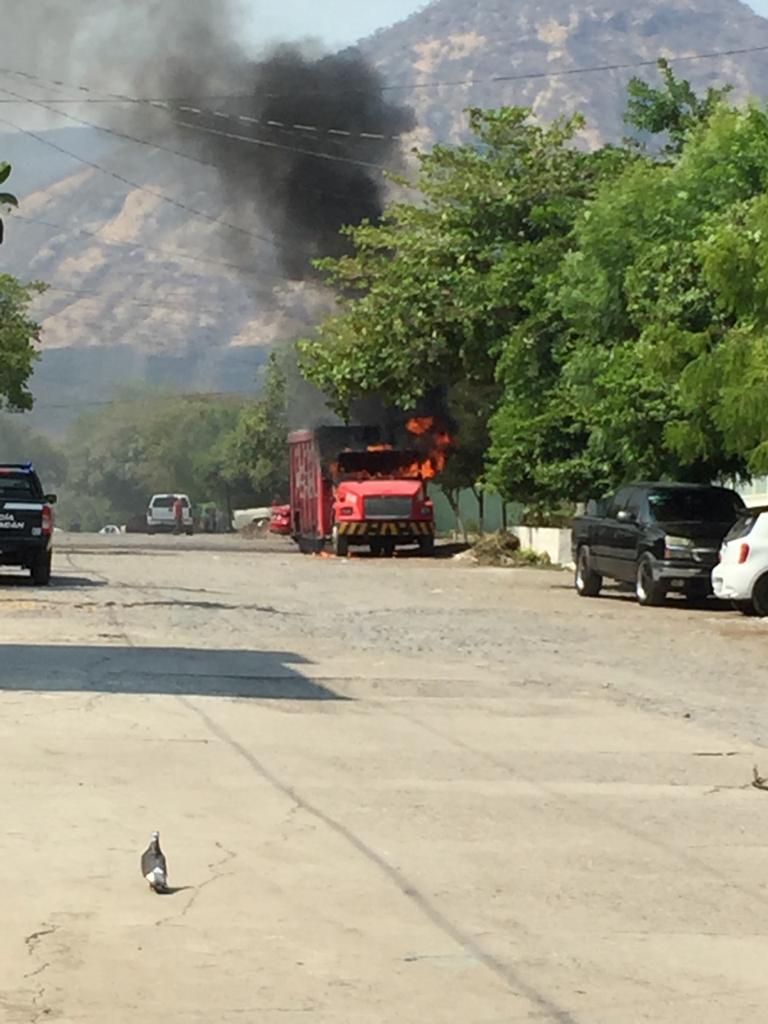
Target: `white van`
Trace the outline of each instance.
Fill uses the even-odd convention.
[[[175,530],[177,525],[174,516],[174,505],[179,498],[183,508],[181,527],[186,534],[190,536],[194,533],[194,528],[191,504],[188,496],[183,494],[166,493],[154,495],[150,500],[146,514],[147,532],[151,534],[162,532],[171,532]]]

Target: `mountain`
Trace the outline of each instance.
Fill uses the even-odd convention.
[[[216,171],[160,151],[103,141],[100,134],[75,128],[40,134],[39,139],[4,147],[0,135],[0,157],[14,156],[13,186],[21,197],[21,211],[6,218],[6,243],[0,250],[0,271],[47,283],[48,291],[36,302],[32,312],[43,325],[43,349],[33,380],[37,425],[57,429],[94,403],[102,403],[127,383],[142,380],[188,392],[256,391],[261,368],[273,343],[302,333],[328,298],[283,276],[269,242],[245,246],[239,234],[237,211],[229,209]],[[54,143],[53,161],[39,159],[45,143]],[[60,149],[79,154],[80,160],[62,156]],[[218,217],[235,227],[228,229],[216,221]],[[141,182],[144,188],[132,188],[127,181]]]
[[[574,111],[582,111],[588,118],[588,139],[594,143],[622,138],[627,81],[634,74],[654,79],[654,67],[573,74],[576,69],[631,64],[668,57],[768,46],[768,21],[737,0],[593,0],[587,5],[564,0],[436,0],[421,11],[361,43],[363,52],[373,61],[397,96],[416,110],[422,141],[463,139],[467,122],[462,110],[470,106],[490,107],[519,104],[531,107],[543,121]],[[728,83],[735,85],[737,97],[768,95],[768,53],[754,53],[706,60],[680,61],[674,68],[679,75],[690,79],[697,89]],[[474,79],[476,84],[432,86],[437,82],[454,83]],[[519,77],[518,81],[490,81],[499,77]]]
[[[20,215],[9,219],[6,245],[0,248],[0,270],[48,282],[53,287],[35,306],[44,326],[44,354],[33,380],[41,424],[58,428],[91,403],[107,400],[124,383],[143,378],[188,391],[252,391],[271,344],[299,334],[330,305],[330,296],[304,284],[286,280],[275,247],[248,234],[269,234],[250,210],[240,207],[216,170],[183,156],[120,140],[99,130],[72,128],[36,131],[37,138],[0,133],[0,158],[14,160],[14,182],[23,200]],[[545,120],[578,110],[588,116],[587,141],[593,144],[622,137],[627,80],[635,73],[653,79],[655,59],[768,45],[768,22],[736,0],[595,0],[583,5],[557,0],[435,0],[420,12],[360,43],[360,49],[385,77],[388,98],[414,107],[417,123],[412,141],[421,146],[466,138],[465,107],[524,104]],[[673,66],[698,87],[734,83],[737,97],[768,95],[768,55],[734,54],[716,59],[681,61]],[[195,156],[194,141],[166,133],[157,140]],[[649,61],[649,67],[581,71]],[[297,146],[295,133],[277,137],[285,147]]]

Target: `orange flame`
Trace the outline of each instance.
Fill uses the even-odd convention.
[[[407,421],[406,428],[410,434],[421,436],[428,433],[433,430],[435,423],[434,417],[413,417]]]
[[[433,434],[433,446],[427,458],[419,461],[407,469],[405,475],[410,476],[420,476],[425,479],[432,479],[441,473],[445,468],[450,450],[453,446],[453,439],[447,431],[437,429],[435,417],[413,417],[407,421],[406,426],[408,432],[417,437],[424,437],[429,434]]]

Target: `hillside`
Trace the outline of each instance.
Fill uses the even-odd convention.
[[[260,152],[235,141],[213,155],[228,162],[230,178],[203,164],[212,156],[187,135],[175,137],[159,111],[148,135],[145,123],[135,131],[205,160],[199,162],[79,127],[37,131],[38,138],[0,133],[0,156],[15,163],[14,181],[22,199],[21,218],[10,219],[7,244],[0,250],[0,268],[24,278],[40,278],[53,286],[36,307],[44,326],[44,356],[33,380],[41,423],[57,427],[93,402],[106,400],[126,381],[148,380],[194,391],[253,390],[270,345],[301,333],[329,305],[330,297],[307,285],[286,279],[284,261],[269,243],[269,207],[262,201],[262,217],[254,209],[254,192],[245,206],[243,187]],[[626,84],[633,72],[652,78],[655,69],[602,71],[546,77],[546,73],[768,44],[768,22],[736,0],[650,0],[639,6],[623,0],[596,0],[583,8],[561,0],[437,0],[418,13],[360,43],[361,52],[384,74],[388,101],[413,106],[417,128],[407,139],[423,146],[466,137],[466,106],[530,105],[543,120],[580,109],[588,117],[588,142],[621,138]],[[757,54],[681,63],[675,67],[699,88],[730,81],[740,96],[768,94],[768,60]],[[329,203],[330,190],[314,198],[312,182],[301,191],[304,205]],[[296,144],[295,134],[276,136],[282,147]],[[515,82],[487,81],[500,76],[522,76]]]
[[[544,120],[577,110],[587,114],[591,141],[622,138],[626,83],[634,73],[651,79],[654,68],[542,77],[545,72],[630,63],[672,56],[768,45],[768,21],[737,0],[647,0],[641,5],[622,0],[596,0],[585,6],[562,0],[436,0],[420,12],[363,42],[362,49],[397,90],[397,97],[414,106],[423,141],[461,139],[465,129],[464,107],[527,104]],[[676,69],[700,88],[727,82],[736,86],[736,95],[768,95],[768,62],[764,53],[685,63]],[[477,85],[424,87],[424,83],[461,81],[476,78]],[[515,82],[488,82],[496,76],[539,76]],[[422,83],[421,88],[407,88],[413,82]]]

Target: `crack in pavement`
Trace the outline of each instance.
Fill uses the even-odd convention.
[[[214,874],[196,887],[184,908],[177,914],[170,915],[155,922],[155,927],[161,927],[170,923],[180,921],[187,916],[197,901],[202,891],[213,883],[233,874],[222,869],[237,857],[237,853],[224,847],[218,840],[214,845],[226,854],[221,860],[209,863],[208,868]]]
[[[185,696],[177,696],[177,700],[198,716],[212,733],[245,761],[258,776],[350,845],[354,850],[375,867],[429,920],[432,925],[449,938],[470,957],[485,967],[516,994],[536,1005],[543,1016],[559,1024],[579,1024],[572,1011],[560,1006],[533,983],[526,980],[518,969],[505,963],[485,948],[470,934],[444,914],[406,875],[344,824],[304,797],[289,784],[285,782],[231,735],[205,711]]]
[[[35,956],[41,942],[46,938],[56,933],[59,929],[57,925],[45,926],[44,927],[26,936],[24,940],[30,957]],[[36,992],[32,999],[33,1014],[30,1018],[31,1024],[35,1024],[43,1018],[52,1015],[52,1008],[43,1002],[46,994],[46,986],[41,986]],[[51,961],[45,961],[34,970],[24,975],[24,979],[27,980],[43,974],[51,965]]]

